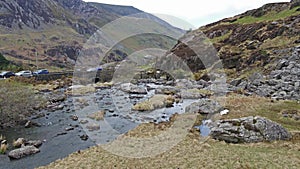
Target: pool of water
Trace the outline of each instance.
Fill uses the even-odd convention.
[[[210,124],[211,120],[203,120],[201,125],[197,126],[194,127],[198,129],[199,129],[200,133],[200,134],[202,137],[206,137],[209,136],[210,132],[210,127],[208,125],[209,122]]]

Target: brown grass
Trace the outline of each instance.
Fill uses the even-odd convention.
[[[5,154],[7,150],[7,145],[5,144],[1,144],[0,147],[0,154]]]
[[[38,104],[41,108],[44,104],[46,100],[39,95],[36,95],[31,85],[14,81],[9,79],[4,81],[5,80],[0,81],[0,89],[1,87],[0,94],[0,126],[4,125],[4,127],[7,123],[14,124],[20,120],[22,120],[33,113],[33,108],[37,106]]]
[[[162,108],[166,106],[167,105],[173,104],[175,101],[175,100],[172,96],[168,95],[155,95],[149,99],[145,101],[143,101],[134,105],[132,109],[138,111],[148,111],[153,110],[158,108]]]
[[[122,156],[118,156],[105,150],[100,146],[93,147],[87,150],[75,153],[62,160],[59,160],[45,167],[40,168],[81,168],[111,168],[196,168],[194,169],[203,168],[296,168],[300,167],[300,143],[284,142],[265,143],[247,144],[236,145],[232,144],[227,144],[224,142],[220,142],[209,139],[204,140],[200,139],[200,136],[194,133],[191,133],[177,145],[161,154],[152,157],[142,158],[129,158]]]
[[[96,112],[92,114],[88,115],[88,118],[95,119],[93,120],[99,121],[104,119],[105,111],[100,111]]]

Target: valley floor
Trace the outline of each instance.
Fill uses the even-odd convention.
[[[143,168],[296,168],[300,168],[300,141],[298,137],[300,129],[299,121],[292,119],[282,117],[282,109],[299,109],[299,103],[291,101],[276,101],[274,102],[269,99],[253,96],[248,97],[234,94],[227,97],[227,107],[233,111],[221,118],[238,118],[239,116],[256,115],[267,117],[281,124],[293,133],[293,139],[289,141],[280,141],[259,143],[239,144],[229,144],[222,141],[217,141],[210,138],[201,137],[199,131],[192,129],[188,132],[187,136],[175,146],[159,155],[142,158],[130,158],[123,156],[119,156],[107,151],[107,145],[101,145],[90,148],[86,150],[74,153],[64,159],[54,162],[47,166],[40,168],[47,168],[51,169],[56,168]],[[150,123],[142,124],[130,131],[119,139],[125,139],[129,137],[142,138],[152,137],[158,135],[173,124],[167,123],[162,123],[158,124]],[[196,123],[202,120],[200,116]],[[152,145],[144,145],[146,147]]]

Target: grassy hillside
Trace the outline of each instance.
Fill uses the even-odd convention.
[[[285,55],[289,54],[287,49],[293,47],[298,46],[300,42],[300,24],[298,21],[300,18],[300,6],[296,3],[290,3],[277,3],[264,5],[263,7],[249,11],[239,15],[229,18],[201,27],[197,30],[193,31],[186,35],[186,39],[194,37],[189,43],[195,45],[199,44],[200,48],[203,42],[195,40],[203,35],[199,32],[203,32],[206,37],[206,42],[211,42],[217,51],[229,78],[244,77],[248,76],[254,70],[264,72],[266,73],[270,71],[273,65],[272,65],[282,54],[281,50],[285,50]],[[195,60],[186,59],[191,57],[194,53],[183,45],[180,43],[172,49],[175,54],[185,59],[192,69],[200,75],[204,67],[199,64],[194,64]]]
[[[15,65],[9,61],[0,53],[0,70],[19,70],[20,68],[20,67]]]

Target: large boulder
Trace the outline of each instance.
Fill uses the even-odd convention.
[[[41,146],[43,143],[41,140],[28,140],[30,141],[26,141],[25,144],[27,146],[33,146],[37,148]]]
[[[40,152],[40,150],[34,146],[24,146],[24,147],[10,151],[8,155],[10,158],[15,159],[19,159],[26,156],[38,153]]]
[[[213,94],[213,92],[209,90],[201,89],[201,90],[194,88],[196,89],[182,89],[179,94],[182,99],[199,99],[204,98]]]
[[[147,94],[147,89],[144,87],[139,86],[129,83],[123,83],[125,84],[121,84],[120,89],[125,92],[132,94]]]
[[[218,113],[223,110],[223,107],[217,102],[213,100],[207,99],[202,99],[197,102],[193,103],[185,108],[185,112],[192,113],[209,114]]]
[[[210,136],[215,139],[225,141],[231,143],[249,143],[266,141],[283,140],[288,140],[292,137],[289,132],[279,124],[265,118],[257,116],[255,117],[251,116],[237,119],[219,120],[213,123],[211,129]]]
[[[172,107],[174,102],[175,102],[175,98],[173,96],[169,95],[155,95],[150,98],[150,99],[140,102],[136,104],[132,107],[132,110],[139,111],[150,111],[161,108],[166,107]]]

